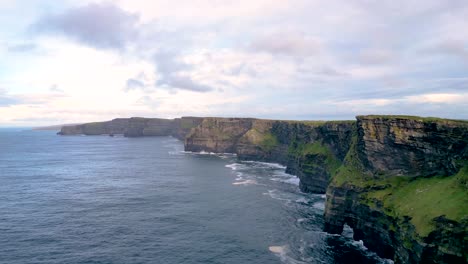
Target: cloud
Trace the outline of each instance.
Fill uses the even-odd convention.
[[[5,107],[13,105],[20,103],[20,102],[21,101],[16,98],[7,94],[5,90],[1,89],[0,90],[0,107]]]
[[[138,15],[128,12],[110,3],[92,3],[84,6],[71,8],[59,14],[51,14],[43,17],[32,25],[32,30],[38,33],[42,33],[51,34],[55,33],[64,35],[76,41],[81,42],[87,45],[99,48],[109,48],[122,49],[130,42],[138,38],[139,33],[138,28],[138,23],[139,19]]]
[[[297,56],[304,57],[311,56],[315,55],[321,51],[322,45],[321,41],[317,38],[312,37],[303,33],[284,31],[286,32],[276,32],[271,34],[260,36],[256,38],[249,44],[248,49],[255,52],[266,52],[275,55]]]
[[[165,76],[163,80],[158,82],[158,85],[166,85],[172,88],[173,88],[192,91],[197,92],[206,92],[211,91],[214,89],[213,88],[207,85],[202,84],[195,81],[189,76],[180,75],[176,74],[170,74],[169,76]]]
[[[23,43],[19,44],[9,45],[7,49],[8,49],[9,52],[27,52],[34,51],[37,47],[38,46],[34,43]]]
[[[127,91],[132,90],[141,89],[145,87],[145,84],[141,81],[137,79],[131,78],[127,80],[125,90]]]
[[[49,89],[50,92],[55,93],[64,93],[64,90],[59,88],[57,84],[53,84]]]
[[[405,97],[405,100],[416,103],[424,103],[445,104],[452,104],[468,102],[468,94],[453,94],[443,93],[440,93],[436,94],[424,94],[415,96],[411,96]]]
[[[186,62],[182,61],[182,58],[178,54],[171,51],[165,51],[163,52],[158,52],[154,57],[154,61],[157,66],[159,77],[156,83],[157,86],[168,87],[168,88],[186,90],[197,92],[208,92],[215,89],[196,80],[191,76],[189,72],[194,66]]]
[[[245,115],[272,118],[352,118],[356,114],[375,113],[431,115],[466,118],[466,113],[459,110],[468,107],[460,96],[468,91],[467,58],[468,28],[468,3],[464,0],[443,1],[437,0],[399,2],[391,1],[298,0],[284,1],[279,0],[233,1],[191,0],[169,1],[163,0],[63,1],[58,4],[50,0],[28,5],[15,4],[0,20],[0,39],[9,40],[0,44],[0,86],[8,88],[16,94],[0,94],[0,104],[11,106],[2,108],[0,122],[13,115],[27,120],[28,116],[53,116],[51,111],[67,122],[91,121],[116,117],[141,115],[175,117],[179,115]],[[58,95],[61,89],[66,89],[67,99],[37,94],[54,83],[61,85],[50,89],[46,93]],[[39,13],[52,4],[56,12],[46,15]],[[34,34],[24,34],[20,30],[30,24]],[[230,99],[245,97],[249,100],[234,101]],[[17,20],[20,14],[25,20]]]
[[[380,49],[369,49],[362,51],[359,55],[359,60],[361,63],[368,64],[383,64],[388,63],[394,60],[395,59],[395,55],[392,51],[388,50]]]
[[[449,40],[443,41],[437,44],[433,47],[428,49],[427,52],[431,53],[432,52],[436,54],[443,55],[451,55],[460,58],[466,62],[468,63],[468,38],[466,41],[456,40]]]
[[[215,89],[211,86],[201,83],[190,73],[194,66],[181,60],[180,51],[167,51],[164,45],[173,46],[172,42],[179,40],[184,43],[189,44],[184,35],[179,32],[170,32],[153,28],[157,27],[153,23],[145,24],[139,24],[139,15],[128,12],[115,5],[108,3],[93,3],[80,7],[76,7],[68,9],[62,13],[45,16],[31,26],[34,32],[45,34],[60,34],[79,42],[98,49],[115,49],[120,50],[131,46],[135,47],[130,56],[140,56],[153,62],[157,68],[158,80],[151,84],[140,78],[128,78],[125,84],[124,91],[137,90],[148,91],[155,86],[172,90],[187,90],[197,92],[207,92]],[[158,46],[158,41],[163,42]],[[182,46],[177,48],[182,49]]]

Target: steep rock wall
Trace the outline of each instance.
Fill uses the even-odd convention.
[[[448,120],[396,117],[391,118],[375,116],[357,116],[357,123],[359,139],[358,147],[359,156],[368,171],[375,173],[383,172],[388,175],[407,175],[416,176],[449,175],[456,173],[461,167],[455,163],[461,159],[467,159],[468,151],[466,140],[468,136],[468,131],[462,122]]]
[[[392,116],[359,116],[356,130],[350,149],[328,188],[325,215],[325,230],[332,233],[341,233],[345,223],[353,227],[355,239],[362,240],[367,247],[384,257],[394,259],[396,263],[466,263],[468,247],[467,235],[468,213],[468,158],[467,154],[468,140],[468,122],[427,118]]]
[[[204,118],[202,122],[190,132],[185,140],[185,150],[197,152],[203,151],[219,153],[235,153],[237,144],[241,137],[251,129],[252,125],[253,119],[237,118]]]
[[[114,135],[121,134],[127,137],[158,136],[173,136],[179,139],[183,140],[193,127],[199,126],[203,118],[195,117],[185,117],[174,119],[144,118],[133,117],[131,118],[118,118],[110,121],[89,123],[79,125],[67,126],[62,127],[58,135]]]
[[[246,118],[205,118],[201,124],[192,130],[185,140],[185,150],[190,151],[203,151],[221,153],[236,153],[241,160],[254,160],[276,162],[287,166],[286,172],[297,175],[300,179],[300,188],[304,192],[324,193],[330,179],[344,157],[350,142],[351,132],[354,126],[354,121],[323,122],[266,120]]]
[[[300,187],[302,191],[323,193],[326,189],[325,230],[331,233],[341,233],[345,223],[354,228],[354,238],[365,242],[366,246],[383,257],[394,259],[396,263],[467,263],[468,241],[468,122],[461,121],[401,116],[358,116],[356,121],[322,122],[265,120],[246,118],[207,118],[185,117],[173,120],[132,118],[64,127],[60,133],[65,135],[72,134],[98,135],[103,134],[123,134],[127,136],[146,136],[169,135],[185,140],[185,149],[189,151],[228,152],[237,154],[239,159],[277,162],[287,166],[287,172],[300,177]]]

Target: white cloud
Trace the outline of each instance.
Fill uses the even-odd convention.
[[[468,5],[465,1],[357,1],[281,0],[232,1],[210,0],[154,1],[132,0],[104,1],[63,1],[44,14],[39,7],[56,2],[48,1],[26,5],[27,1],[0,1],[0,8],[8,6],[10,13],[0,18],[0,38],[9,40],[0,44],[0,87],[4,89],[0,96],[0,123],[39,122],[36,116],[44,116],[44,121],[73,122],[90,121],[135,115],[169,117],[184,115],[245,115],[274,118],[351,118],[356,114],[383,112],[449,116],[466,118],[467,113],[459,110],[466,106],[467,72],[466,54],[468,39],[467,27]],[[35,24],[29,21],[40,20],[48,34],[30,34],[22,24]],[[109,12],[113,21],[127,21],[123,25],[103,22],[99,18]],[[21,9],[27,9],[28,21],[17,21]],[[97,28],[88,23],[90,19],[98,23]]]
[[[436,94],[438,93],[434,94],[424,94],[413,96],[409,96],[404,99],[408,101],[408,102],[421,103],[436,103],[449,104],[464,103],[468,102],[468,93],[462,94],[450,94],[442,93]]]

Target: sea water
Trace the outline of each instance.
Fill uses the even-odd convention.
[[[170,137],[127,138],[119,136],[57,136],[53,131],[34,131],[22,129],[0,129],[0,263],[18,264],[33,263],[228,263],[236,264],[251,263],[389,263],[366,249],[361,242],[355,241],[348,235],[331,235],[322,231],[325,196],[299,192],[297,177],[285,173],[282,165],[257,162],[239,162],[234,155],[184,152],[182,142]]]

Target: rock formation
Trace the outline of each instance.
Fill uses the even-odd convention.
[[[389,116],[358,116],[356,130],[347,156],[328,187],[325,215],[325,231],[333,233],[341,233],[345,223],[354,228],[354,238],[364,241],[365,246],[376,252],[381,256],[392,259],[397,263],[466,263],[468,248],[467,234],[468,222],[468,122],[428,118]]]
[[[393,259],[397,263],[467,263],[468,241],[468,122],[442,119],[405,116],[358,116],[356,121],[288,121],[245,118],[207,118],[185,117],[175,120],[135,118],[125,119],[63,127],[59,135],[80,134],[90,135],[107,134],[123,134],[130,137],[145,136],[172,135],[185,141],[185,150],[199,152],[236,153],[239,159],[277,162],[287,166],[286,172],[299,176],[301,190],[305,192],[326,193],[325,230],[331,233],[341,233],[345,223],[353,228],[355,240],[364,240],[364,245],[383,257]]]
[[[185,117],[173,119],[145,118],[134,117],[130,118],[118,118],[110,121],[89,123],[79,125],[63,126],[58,134],[61,135],[76,135],[80,134],[85,135],[116,135],[120,134],[129,137],[154,136],[173,136],[179,139],[183,140],[192,128],[197,126],[202,120],[202,118],[196,117]]]
[[[314,122],[310,121],[285,121],[242,118],[205,118],[202,123],[188,134],[185,141],[185,150],[197,152],[202,151],[221,153],[236,153],[241,160],[256,160],[280,163],[287,166],[286,172],[296,175],[300,178],[300,188],[304,192],[324,193],[332,175],[341,163],[347,151],[351,137],[351,132],[354,125],[353,121]]]

